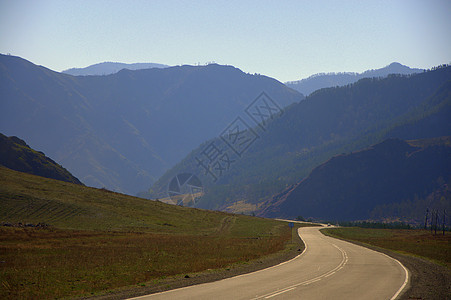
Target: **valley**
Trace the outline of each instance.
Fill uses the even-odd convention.
[[[94,299],[98,300],[193,299],[233,299],[436,300],[451,299],[451,39],[451,0],[418,1],[143,1],[47,1],[1,0],[0,13],[0,299]]]
[[[2,96],[0,115],[0,132],[8,136],[13,135],[25,140],[31,147],[43,152],[66,168],[86,185],[133,195],[146,190],[170,167],[177,163],[194,148],[206,140],[215,136],[245,109],[262,91],[266,91],[283,107],[303,99],[302,95],[270,77],[247,74],[232,66],[212,64],[204,66],[182,66],[133,70],[124,69],[111,75],[75,76],[56,72],[34,64],[19,57],[0,55],[0,89]]]
[[[0,186],[0,230],[2,298],[89,297],[123,298],[148,294],[214,281],[267,268],[297,256],[305,248],[295,231],[300,227],[316,226],[312,223],[296,223],[294,231],[278,218],[321,221],[334,224],[340,221],[373,221],[421,226],[425,213],[450,210],[451,128],[451,67],[445,65],[421,72],[411,69],[409,75],[394,74],[376,78],[364,78],[351,84],[319,89],[306,97],[270,77],[247,74],[234,67],[214,64],[114,71],[109,75],[74,76],[51,71],[19,58],[1,55],[3,100],[0,131],[18,136],[1,135]],[[336,237],[359,241],[390,252],[415,270],[427,270],[424,262],[411,262],[404,254],[426,257],[441,275],[440,264],[448,268],[447,251],[448,234],[441,240],[430,240],[419,230],[389,231],[338,228],[326,233]],[[411,293],[430,283],[430,273],[425,280],[415,279]],[[299,284],[293,281],[283,293],[294,296]],[[278,296],[280,286],[272,286],[267,296]],[[123,68],[128,65],[101,65],[105,67]],[[327,252],[337,252],[328,245]],[[316,295],[317,288],[308,291]]]
[[[284,216],[285,212],[276,210],[282,195],[288,192],[301,182],[314,175],[312,170],[320,169],[331,161],[338,161],[340,156],[355,157],[354,152],[364,151],[379,144],[383,144],[394,138],[404,141],[430,139],[443,137],[444,141],[451,133],[451,75],[449,66],[442,66],[430,71],[408,76],[392,75],[385,78],[371,78],[363,79],[351,85],[318,90],[302,101],[286,108],[283,115],[268,124],[267,129],[241,157],[231,156],[236,162],[216,181],[198,165],[196,158],[203,157],[203,153],[212,142],[228,149],[220,138],[213,139],[201,145],[180,162],[164,174],[152,187],[147,197],[155,199],[163,196],[166,192],[168,182],[177,174],[186,172],[198,175],[204,187],[205,194],[195,206],[209,209],[235,211],[237,207],[242,207],[244,213],[265,216]],[[387,194],[378,198],[361,218],[369,217],[371,209],[381,203],[377,203],[381,197],[396,199],[395,202],[413,201],[415,197],[425,198],[436,189],[443,189],[444,184],[449,184],[449,172],[442,173],[450,166],[445,153],[432,165],[443,165],[441,171],[428,179],[427,187],[417,186],[422,190],[414,191],[400,186],[388,187],[380,185],[373,173],[366,180],[375,184],[375,188]],[[302,213],[303,207],[302,199],[294,199],[292,207],[285,209],[294,217],[300,214],[307,218],[327,219],[332,217],[317,210]],[[330,192],[331,197],[334,193],[320,178],[314,191]],[[343,190],[354,190],[354,186],[361,183],[350,180],[346,182],[341,181]],[[330,180],[342,180],[341,165],[331,177]],[[399,166],[401,174],[411,167],[421,174],[419,167]],[[387,156],[398,151],[394,145],[385,151]],[[324,205],[332,208],[334,200],[332,196]],[[365,165],[372,165],[372,158],[358,163]],[[432,147],[420,147],[425,149],[424,154],[434,151]],[[449,147],[445,141],[442,150],[449,151]],[[398,214],[389,217],[401,218],[405,216]],[[428,164],[422,156],[424,166]],[[276,213],[269,213],[273,208]],[[423,210],[415,213],[424,214]],[[353,158],[348,163],[354,163]],[[383,170],[379,175],[384,176]],[[385,217],[378,215],[381,220]],[[212,169],[215,162],[211,162]],[[430,158],[434,161],[432,153]]]

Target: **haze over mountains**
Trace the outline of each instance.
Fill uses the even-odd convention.
[[[338,154],[362,149],[391,137],[406,139],[428,138],[451,135],[451,67],[445,66],[430,71],[408,76],[392,75],[385,78],[363,79],[351,85],[341,87],[322,89],[310,95],[306,99],[287,108],[282,116],[274,120],[256,142],[241,158],[232,157],[238,161],[215,182],[196,164],[196,157],[202,157],[202,152],[210,142],[205,143],[195,150],[181,162],[158,180],[152,188],[153,198],[165,193],[168,181],[177,173],[191,172],[199,175],[204,185],[206,193],[202,199],[197,203],[197,207],[234,211],[244,211],[265,214],[265,205],[272,205],[265,202],[273,195],[283,190],[289,185],[297,183],[309,175],[310,171],[333,156]],[[290,206],[290,216],[297,214],[302,215],[302,206],[297,210]],[[310,216],[322,217],[320,212],[314,212]],[[325,185],[320,188],[325,191],[329,186]],[[217,144],[221,144],[221,139],[216,139]]]
[[[394,62],[389,65],[380,69],[368,70],[362,73],[345,72],[341,73],[322,73],[316,74],[304,79],[296,81],[291,81],[284,83],[289,87],[294,89],[306,96],[319,89],[329,87],[342,86],[353,83],[363,78],[384,77],[388,76],[390,74],[402,74],[406,75],[423,72],[425,70],[414,68],[410,68],[399,63]]]
[[[324,218],[332,215],[306,209],[304,196],[316,192],[294,192],[293,188],[308,179],[310,172],[338,154],[354,152],[382,142],[388,138],[416,140],[451,135],[451,66],[442,66],[429,71],[408,68],[395,63],[385,68],[351,76],[370,75],[379,78],[364,78],[345,86],[320,89],[304,98],[302,94],[269,77],[247,74],[234,67],[214,64],[203,66],[183,66],[134,70],[125,69],[110,75],[76,76],[55,72],[17,57],[1,55],[0,60],[0,89],[1,93],[0,132],[21,137],[34,148],[42,150],[87,185],[133,194],[152,188],[145,196],[151,198],[167,197],[169,181],[177,174],[194,173],[200,178],[206,193],[195,206],[203,208],[259,214],[263,216],[297,216]],[[428,187],[407,196],[392,188],[376,187],[392,191],[390,203],[377,203],[376,195],[364,210],[348,215],[336,213],[343,218],[352,218],[374,216],[377,205],[397,205],[415,196],[425,197],[433,193],[448,195],[445,186],[426,183]],[[414,165],[413,153],[426,153],[423,146],[411,146],[405,151],[412,153],[404,162]],[[399,143],[385,143],[392,154],[397,153]],[[432,181],[447,182],[447,177],[434,173]],[[326,206],[334,207],[332,197],[319,200]],[[334,185],[318,184],[314,187],[326,192]],[[422,71],[411,75],[385,75],[396,70],[403,73]],[[355,155],[349,154],[349,166],[355,165]],[[332,168],[333,172],[339,176],[341,168]],[[342,181],[345,190],[354,190]],[[372,165],[371,159],[360,163]],[[357,180],[349,177],[348,183]],[[248,136],[239,136],[244,131]]]
[[[116,73],[123,69],[134,70],[154,68],[166,68],[170,66],[162,64],[154,63],[133,63],[129,64],[116,62],[105,62],[96,64],[83,68],[72,68],[61,72],[63,73],[76,76],[99,75],[108,75]]]
[[[263,91],[269,93],[281,107],[301,100],[303,96],[270,77],[246,74],[234,67],[213,64],[205,66],[183,66],[160,69],[156,68],[132,71],[126,69],[114,74],[105,76],[73,76],[55,72],[33,64],[19,57],[0,55],[0,88],[2,100],[0,114],[0,132],[21,137],[34,148],[41,150],[68,169],[86,185],[97,187],[105,187],[112,190],[132,194],[144,190],[168,168],[187,155],[189,151],[204,141],[217,135],[235,118]]]

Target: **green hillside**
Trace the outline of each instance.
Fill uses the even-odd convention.
[[[22,299],[75,297],[83,297],[122,291],[129,291],[127,297],[182,285],[190,284],[190,276],[206,281],[241,273],[289,258],[297,253],[298,244],[289,244],[292,232],[285,222],[176,206],[83,186],[19,172],[0,166],[0,259],[2,263],[0,299]]]
[[[4,167],[0,167],[0,204],[2,208],[0,212],[0,221],[15,223],[46,223],[58,228],[67,229],[102,230],[133,230],[163,233],[183,233],[200,234],[213,233],[221,223],[224,218],[232,216],[227,214],[177,206],[116,193],[103,189],[91,188],[14,171]],[[233,216],[238,220],[236,225],[247,220],[246,216]],[[272,223],[261,219],[261,226],[257,229],[264,231],[265,225]]]
[[[14,170],[36,175],[49,178],[60,180],[77,184],[83,184],[65,169],[50,158],[46,157],[44,153],[33,150],[22,140],[16,137],[7,137],[0,133],[0,164],[6,167]]]

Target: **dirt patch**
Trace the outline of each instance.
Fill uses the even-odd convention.
[[[236,219],[236,217],[232,216],[227,216],[222,219],[220,224],[216,230],[216,234],[220,234],[229,233],[232,226]]]

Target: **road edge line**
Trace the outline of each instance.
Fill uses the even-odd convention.
[[[271,269],[276,267],[287,263],[299,258],[300,257],[305,253],[307,249],[307,245],[300,235],[299,230],[302,228],[307,228],[305,227],[299,227],[297,231],[297,233],[299,237],[304,245],[304,249],[300,254],[289,260],[270,267],[259,270],[249,273],[242,274],[218,280],[187,286],[160,292],[148,294],[140,296],[129,298],[126,299],[129,300],[136,300],[141,299],[146,297],[150,297],[153,295],[159,295],[171,292],[175,290],[186,289],[199,285],[212,283],[239,277],[248,276],[248,275],[257,273],[266,270]]]
[[[371,248],[367,247],[362,243],[362,244],[353,243],[353,244],[381,254],[395,261],[404,269],[405,273],[405,279],[403,284],[402,285],[397,291],[390,299],[391,300],[395,300],[405,292],[407,290],[404,290],[409,282],[410,277],[410,273],[408,269],[398,260],[394,258],[389,255]],[[342,239],[336,237],[325,235],[327,234],[322,233],[322,229],[326,229],[328,228],[323,228],[319,230],[323,235],[323,236],[332,238],[343,241],[352,243],[350,240]],[[385,249],[389,251],[391,250],[387,249]]]
[[[390,258],[395,261],[404,269],[405,273],[405,279],[403,284],[394,295],[394,296],[391,297],[390,300],[394,300],[398,298],[404,291],[404,290],[407,286],[410,280],[410,273],[408,269],[398,260],[384,253],[380,252],[378,252]]]

